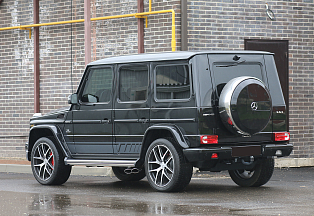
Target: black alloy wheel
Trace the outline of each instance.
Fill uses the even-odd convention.
[[[59,185],[65,183],[68,179],[70,175],[71,171],[71,166],[64,164],[63,158],[52,140],[44,137],[37,140],[32,149],[31,156],[31,165],[32,171],[34,176],[38,182],[44,185]]]
[[[191,164],[187,163],[180,148],[173,139],[169,138],[162,138],[154,141],[149,147],[146,153],[145,160],[145,168],[146,174],[148,181],[152,188],[158,191],[168,192],[171,191],[180,191],[184,189],[189,183],[191,179],[193,169]]]

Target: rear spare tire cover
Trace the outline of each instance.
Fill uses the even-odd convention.
[[[238,77],[231,80],[225,85],[221,93],[219,101],[219,111],[221,119],[224,124],[230,131],[234,133],[238,133],[244,135],[252,135],[257,133],[261,131],[266,127],[270,120],[271,116],[272,108],[271,97],[269,92],[265,84],[257,78],[253,77],[242,76],[244,77]]]

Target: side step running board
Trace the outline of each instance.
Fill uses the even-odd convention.
[[[134,167],[136,160],[93,160],[75,159],[70,159],[66,158],[64,159],[65,165],[76,165],[95,166],[108,166],[125,167]]]

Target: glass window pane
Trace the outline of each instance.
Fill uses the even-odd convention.
[[[119,74],[120,83],[119,88],[119,99],[124,102],[131,101],[144,101],[147,99],[148,79],[148,68],[146,64],[142,64],[144,65],[127,65],[120,67]]]
[[[231,79],[242,76],[249,76],[258,78],[263,81],[262,76],[261,65],[257,63],[244,63],[236,65],[232,65],[232,63],[214,63],[213,68],[214,74],[214,78],[217,88],[218,96],[221,92],[223,88]]]
[[[186,99],[190,98],[190,80],[189,69],[188,65],[171,65],[167,66],[157,66],[156,69],[156,98],[159,99]]]
[[[93,103],[100,102],[109,102],[111,97],[113,69],[110,67],[106,68],[100,68],[90,69],[90,71],[81,99],[82,102],[89,102]]]

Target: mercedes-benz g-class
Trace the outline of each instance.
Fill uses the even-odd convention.
[[[251,51],[209,51],[207,52],[178,52],[134,55],[106,58],[88,64],[76,93],[69,96],[70,107],[62,109],[43,115],[35,115],[30,122],[31,127],[25,154],[30,161],[33,173],[38,182],[45,185],[62,184],[68,180],[73,165],[99,166],[111,166],[116,177],[123,181],[139,181],[146,176],[150,185],[158,191],[178,191],[183,189],[190,183],[193,167],[206,171],[218,171],[227,170],[235,183],[241,186],[260,186],[268,182],[274,171],[274,157],[288,156],[294,147],[288,143],[290,136],[286,127],[286,107],[274,61],[273,54],[267,52]]]

